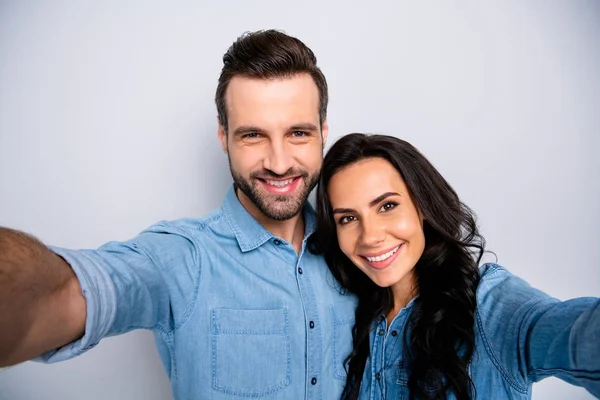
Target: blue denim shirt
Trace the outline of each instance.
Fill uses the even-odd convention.
[[[573,384],[584,387],[594,395],[600,398],[600,300],[595,298],[581,298],[561,302],[532,287],[500,266],[486,263],[481,270],[482,277],[477,292],[477,304],[475,330],[475,351],[468,369],[475,386],[477,399],[530,399],[532,383],[549,376],[555,376]],[[360,399],[408,399],[408,386],[409,369],[402,362],[404,328],[413,306],[414,299],[395,318],[387,330],[385,317],[376,323],[371,334],[371,355],[367,363],[361,387]]]
[[[352,347],[351,331],[354,319],[355,298],[341,294],[322,257],[313,255],[306,248],[306,239],[315,229],[315,214],[308,204],[304,211],[305,235],[300,254],[296,253],[291,244],[267,231],[244,210],[231,188],[219,210],[204,218],[158,223],[128,242],[110,242],[95,250],[52,249],[68,261],[77,275],[87,302],[86,332],[82,339],[40,357],[41,361],[52,362],[72,358],[92,348],[104,337],[142,328],[153,330],[161,359],[170,378],[174,397],[181,400],[261,398],[266,400],[285,399],[338,399],[346,382],[342,363]]]

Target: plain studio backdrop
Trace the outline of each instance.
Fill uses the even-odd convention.
[[[0,5],[0,225],[29,231],[48,244],[74,248],[94,248],[107,241],[128,239],[158,220],[200,216],[219,206],[231,181],[226,157],[219,148],[213,99],[223,53],[242,32],[275,27],[300,38],[315,51],[330,86],[330,142],[352,131],[389,133],[404,138],[425,153],[478,215],[480,226],[500,264],[558,299],[600,295],[600,138],[600,3],[594,1],[400,2],[279,2],[262,1],[130,2],[2,1]],[[30,362],[0,371],[0,400],[107,399],[150,400],[171,399],[169,383],[157,356],[151,332],[139,331],[106,340],[79,359],[47,366]],[[554,378],[534,385],[534,399],[590,399],[589,393]]]

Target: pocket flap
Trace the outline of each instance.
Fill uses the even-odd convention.
[[[212,310],[212,329],[215,334],[252,334],[256,335],[283,334],[287,333],[288,329],[287,307],[282,309],[264,310],[216,309]]]

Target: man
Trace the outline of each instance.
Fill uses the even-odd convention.
[[[27,235],[8,229],[0,229],[0,325],[5,331],[0,338],[0,367],[32,359],[53,362],[75,357],[94,347],[102,338],[141,328],[152,330],[176,399],[237,399],[250,396],[268,399],[339,399],[345,380],[344,360],[352,348],[351,330],[354,317],[355,299],[340,293],[322,258],[309,253],[305,245],[315,226],[314,212],[305,200],[318,179],[327,132],[326,112],[328,96],[326,81],[311,50],[297,39],[275,31],[260,31],[240,37],[227,51],[216,93],[219,141],[228,156],[234,183],[220,209],[203,218],[158,223],[127,242],[110,242],[95,250],[72,250],[47,247]]]

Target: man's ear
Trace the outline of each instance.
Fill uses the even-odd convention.
[[[328,124],[327,120],[325,120],[322,125],[321,132],[322,136],[323,148],[325,148],[328,135],[329,131]]]
[[[218,130],[218,138],[221,144],[222,149],[225,154],[229,153],[228,152],[227,139],[227,133],[225,129],[217,116]]]

